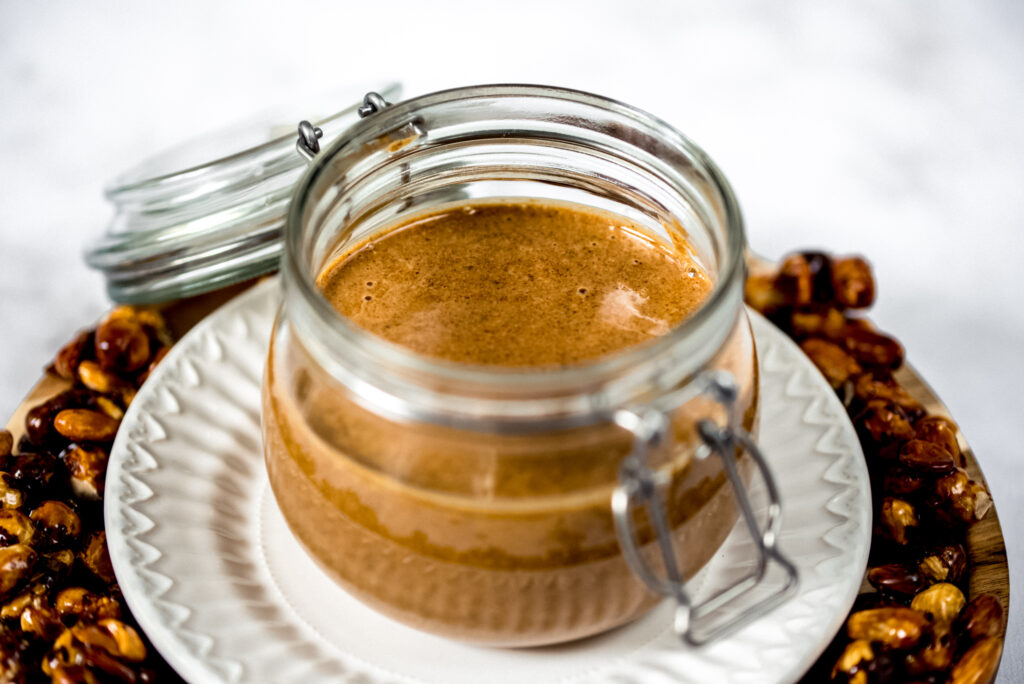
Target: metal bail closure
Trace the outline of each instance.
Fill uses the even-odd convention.
[[[319,139],[323,136],[323,132],[319,127],[315,127],[307,120],[303,120],[298,125],[298,139],[296,143],[296,151],[310,162],[320,150]],[[382,95],[374,91],[365,94],[363,102],[357,110],[360,118],[365,118],[391,105]]]
[[[799,576],[796,567],[777,547],[782,509],[777,486],[763,455],[752,438],[740,425],[736,406],[737,390],[731,374],[722,372],[708,372],[700,375],[691,384],[651,406],[638,410],[620,410],[614,414],[614,423],[634,434],[633,448],[619,468],[619,483],[612,496],[613,517],[623,554],[633,572],[654,592],[676,600],[675,631],[688,644],[698,646],[730,633],[772,610],[796,588]],[[648,456],[666,445],[671,428],[667,412],[700,395],[709,396],[727,410],[728,426],[722,427],[709,420],[700,421],[697,429],[703,443],[698,458],[715,454],[720,458],[757,552],[755,567],[736,581],[699,603],[695,603],[687,590],[681,573],[663,494],[669,479],[668,474],[654,470],[648,464]],[[760,526],[736,465],[736,447],[746,452],[756,465],[766,487],[769,503],[764,528]],[[643,556],[632,510],[646,506],[665,576],[653,570]],[[778,565],[786,575],[783,584],[763,598],[740,601],[764,582],[772,563]]]

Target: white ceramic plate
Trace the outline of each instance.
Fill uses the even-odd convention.
[[[192,682],[469,682],[784,682],[797,680],[830,641],[852,604],[866,564],[871,524],[868,476],[856,435],[835,395],[799,349],[763,318],[752,316],[762,369],[761,444],[779,481],[785,509],[781,547],[799,567],[802,583],[792,599],[732,636],[701,649],[684,648],[670,630],[672,606],[666,602],[635,623],[603,635],[557,647],[515,650],[473,647],[415,631],[367,609],[324,576],[290,534],[272,496],[265,473],[259,433],[259,388],[268,339],[279,296],[276,279],[251,289],[204,320],[174,347],[132,404],[113,447],[107,478],[105,516],[111,557],[128,605],[156,647],[181,675]],[[738,527],[695,583],[704,592],[749,561],[752,546],[744,530]]]

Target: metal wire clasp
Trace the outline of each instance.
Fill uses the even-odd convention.
[[[323,135],[322,129],[314,126],[307,120],[303,120],[298,125],[298,139],[296,143],[296,151],[310,162],[320,150],[319,140]],[[376,92],[371,92],[367,92],[358,110],[359,118],[365,118],[391,105],[383,96]]]
[[[690,385],[655,405],[638,410],[620,410],[613,415],[615,423],[634,434],[633,447],[619,468],[619,484],[613,492],[612,507],[616,531],[624,556],[633,572],[654,592],[671,597],[676,601],[675,632],[690,645],[701,645],[732,632],[773,609],[795,589],[798,581],[798,570],[777,548],[782,509],[777,486],[764,458],[751,436],[740,426],[736,403],[738,391],[731,375],[719,371],[701,374]],[[700,395],[708,395],[727,410],[728,423],[724,428],[709,420],[702,420],[697,427],[703,444],[697,457],[706,457],[713,453],[720,458],[758,555],[754,569],[701,603],[694,603],[686,588],[677,560],[675,545],[662,495],[670,476],[649,467],[649,455],[665,446],[670,430],[668,411]],[[759,524],[736,464],[736,447],[749,454],[764,480],[769,501],[767,519],[763,528]],[[663,577],[653,570],[644,558],[633,516],[634,509],[642,506],[647,508],[664,571]],[[773,562],[779,565],[786,575],[782,586],[765,597],[745,605],[739,600],[761,584]],[[737,608],[738,614],[722,617]]]

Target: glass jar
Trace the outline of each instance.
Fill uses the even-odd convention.
[[[744,587],[716,597],[716,605],[694,606],[683,583],[712,557],[743,511],[761,554],[754,583],[774,557],[774,522],[760,529],[743,491],[755,463],[772,482],[749,437],[757,423],[758,378],[753,337],[742,306],[744,236],[740,212],[727,182],[708,156],[666,123],[615,101],[569,90],[526,86],[483,86],[435,93],[376,111],[316,158],[296,191],[285,226],[284,302],[274,329],[263,389],[263,428],[267,468],[275,497],[293,533],[328,574],[365,603],[409,625],[465,641],[506,646],[549,644],[587,636],[627,623],[669,594],[680,604],[677,629],[692,642],[714,634],[722,625],[694,631],[701,610],[732,600]],[[704,306],[667,334],[605,358],[553,370],[469,366],[425,358],[363,331],[335,311],[314,285],[322,269],[347,248],[413,215],[454,202],[515,197],[575,202],[625,216],[666,244],[684,238],[715,285]]]

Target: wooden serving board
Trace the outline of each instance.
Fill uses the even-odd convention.
[[[1009,574],[1005,544],[995,504],[985,518],[971,526],[967,540],[970,572],[969,579],[969,596],[990,592],[999,598],[1005,616],[1009,616]],[[205,316],[230,299],[252,285],[252,281],[215,292],[174,303],[166,307],[163,312],[177,339]],[[29,409],[71,386],[68,382],[50,375],[44,375],[10,418],[7,427],[14,435],[16,444],[24,432],[24,418]],[[932,413],[943,415],[955,420],[946,407],[920,375],[907,363],[895,374],[901,384]],[[957,436],[966,459],[966,468],[972,478],[988,487],[978,461],[962,433]],[[999,638],[1005,641],[1005,619]]]

